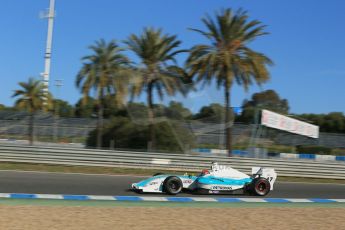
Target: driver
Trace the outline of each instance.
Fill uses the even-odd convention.
[[[209,170],[207,169],[203,169],[201,173],[202,176],[209,174],[210,174]]]
[[[219,168],[219,166],[217,162],[212,162],[211,165],[211,169],[210,169],[213,173],[213,171],[217,171]],[[210,171],[207,169],[203,169],[201,173],[201,175],[204,175],[202,176],[210,174]]]

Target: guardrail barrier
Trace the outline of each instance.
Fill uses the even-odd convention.
[[[299,159],[261,159],[241,157],[213,156],[209,156],[194,154],[184,154],[162,153],[146,152],[102,150],[90,149],[63,148],[49,147],[13,146],[9,145],[0,145],[0,161],[5,162],[17,162],[47,164],[62,165],[91,166],[117,167],[138,168],[151,168],[165,170],[176,170],[189,172],[196,171],[209,167],[211,162],[215,161],[221,164],[225,164],[249,174],[252,166],[269,167],[273,167],[277,171],[278,176],[316,178],[341,179],[345,179],[345,164],[342,162],[328,162],[310,161]]]

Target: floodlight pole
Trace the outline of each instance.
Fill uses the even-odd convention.
[[[58,143],[58,125],[60,116],[59,115],[59,108],[60,110],[59,103],[59,95],[60,87],[63,86],[62,79],[57,79],[55,80],[56,92],[56,99],[54,105],[54,142]]]
[[[50,5],[48,13],[45,17],[48,18],[48,28],[46,45],[46,49],[44,59],[45,57],[45,63],[44,72],[42,73],[43,81],[44,87],[45,85],[44,92],[46,96],[49,91],[50,69],[51,65],[51,52],[53,33],[53,28],[55,13],[55,0],[50,0]]]

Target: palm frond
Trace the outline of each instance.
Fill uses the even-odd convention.
[[[96,94],[96,100],[102,101],[102,97],[115,94],[119,91],[119,95],[116,96],[119,101],[120,96],[124,100],[127,91],[122,89],[124,87],[129,87],[116,79],[121,75],[122,80],[126,78],[119,73],[123,71],[130,71],[130,62],[128,57],[122,53],[123,49],[117,44],[115,40],[111,40],[110,42],[106,42],[104,39],[100,39],[93,44],[89,48],[93,53],[82,58],[83,65],[76,77],[76,86],[80,89],[85,103],[91,92]]]
[[[126,41],[124,41],[128,48],[130,50],[139,57],[140,62],[134,67],[139,75],[136,80],[132,82],[131,93],[132,98],[141,94],[144,89],[148,89],[148,85],[152,86],[154,91],[158,93],[158,96],[162,99],[166,93],[168,95],[173,95],[177,92],[181,92],[183,91],[178,82],[183,78],[179,77],[177,72],[173,70],[172,66],[176,66],[176,56],[183,52],[188,52],[179,48],[181,41],[178,40],[176,35],[164,34],[161,29],[149,28],[144,28],[144,29],[141,35],[131,34]]]
[[[33,78],[29,78],[28,82],[18,82],[19,86],[23,89],[15,90],[12,96],[13,97],[18,98],[15,102],[15,106],[18,108],[26,110],[30,112],[33,112],[44,109],[50,109],[52,104],[52,98],[51,94],[48,93],[48,94],[44,92],[45,87],[42,82]]]
[[[186,64],[190,75],[195,76],[197,81],[206,84],[210,84],[214,78],[216,80],[218,87],[223,86],[229,89],[234,81],[246,88],[254,82],[261,84],[265,82],[270,78],[268,66],[274,64],[271,60],[263,54],[250,49],[247,45],[258,37],[267,34],[265,30],[266,26],[257,20],[250,20],[247,12],[241,9],[234,12],[230,9],[226,9],[216,13],[215,19],[207,15],[202,20],[207,30],[193,29],[193,30],[209,38],[210,43],[196,45],[190,49],[189,56],[187,59]]]

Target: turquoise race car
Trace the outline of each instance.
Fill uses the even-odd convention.
[[[220,165],[217,163],[212,163],[210,169],[201,170],[203,171],[198,176],[188,175],[189,174],[181,175],[155,174],[154,176],[139,182],[132,184],[131,189],[140,193],[165,193],[171,195],[175,195],[183,191],[188,191],[200,194],[234,194],[241,193],[262,196],[267,195],[273,188],[277,175],[273,168],[252,167],[252,175],[248,175],[226,165]]]

